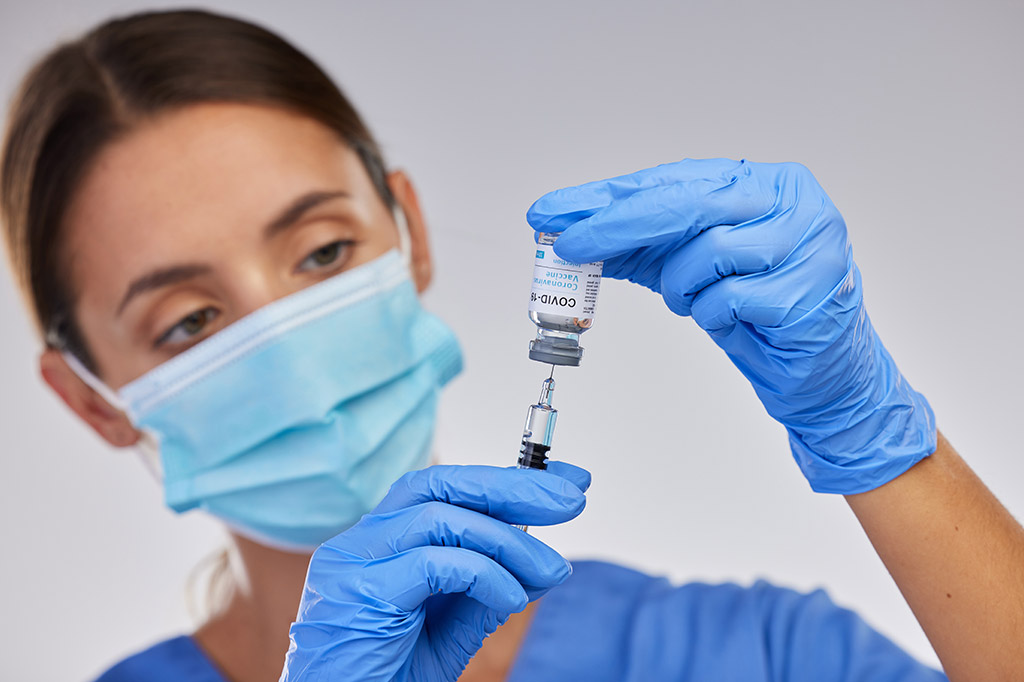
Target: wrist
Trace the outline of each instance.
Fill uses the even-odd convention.
[[[832,414],[813,425],[803,424],[798,428],[787,427],[793,456],[815,491],[840,494],[854,494],[874,489],[901,475],[917,463],[934,452],[936,447],[936,425],[934,413],[926,398],[912,388],[875,335],[872,356],[872,379],[861,390],[833,402],[851,406],[848,410]]]

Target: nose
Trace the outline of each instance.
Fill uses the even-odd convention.
[[[233,300],[232,311],[236,318],[241,318],[293,292],[287,279],[269,265],[250,263],[232,271],[231,296]]]

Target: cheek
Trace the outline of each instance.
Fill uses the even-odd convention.
[[[359,246],[359,251],[355,256],[358,262],[352,263],[354,265],[369,261],[382,255],[391,249],[397,249],[401,246],[399,234],[399,229],[396,225],[395,219],[387,209],[382,204],[378,209],[373,211],[367,222],[368,226],[365,238]]]
[[[391,235],[387,235],[383,237],[378,237],[368,241],[361,250],[366,254],[361,259],[364,263],[381,256],[390,250],[399,248],[399,240],[397,234]]]
[[[97,310],[86,301],[82,299],[75,308],[75,318],[79,331],[87,349],[96,365],[97,375],[111,388],[118,388],[145,371],[145,359],[134,348],[126,333],[116,325],[102,322],[102,317]]]

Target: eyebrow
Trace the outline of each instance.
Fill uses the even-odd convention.
[[[158,269],[149,272],[137,278],[131,282],[117,310],[117,317],[121,314],[129,302],[142,293],[191,279],[200,275],[207,274],[211,271],[211,266],[203,264],[194,263],[176,265]]]
[[[264,238],[268,239],[285,230],[301,219],[304,214],[316,206],[336,198],[351,198],[350,193],[339,191],[312,191],[297,198],[264,228]]]
[[[117,317],[121,314],[131,300],[143,293],[191,279],[198,276],[211,273],[212,269],[209,265],[198,263],[189,263],[160,268],[140,276],[131,282],[117,309]],[[339,191],[313,191],[300,196],[289,205],[277,216],[266,225],[263,231],[264,238],[268,239],[295,224],[306,212],[319,205],[335,198],[350,198],[350,193]]]

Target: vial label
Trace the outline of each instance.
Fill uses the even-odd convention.
[[[603,266],[602,262],[582,264],[571,263],[560,258],[555,254],[551,245],[537,244],[536,249],[533,282],[529,305],[530,311],[556,314],[579,319],[583,327],[588,327],[595,313]]]

